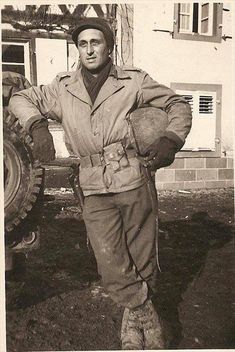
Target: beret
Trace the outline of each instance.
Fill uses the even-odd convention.
[[[105,38],[108,46],[111,50],[112,52],[114,45],[114,36],[113,32],[105,19],[96,17],[88,17],[80,20],[78,25],[75,28],[72,33],[72,39],[77,47],[77,40],[79,33],[86,29],[92,28],[97,29],[103,32]]]

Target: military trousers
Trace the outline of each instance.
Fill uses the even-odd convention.
[[[84,204],[83,215],[89,239],[96,258],[99,272],[102,277],[103,284],[110,296],[114,301],[122,306],[129,308],[134,308],[144,303],[148,296],[150,291],[155,289],[156,283],[157,266],[156,247],[156,215],[152,208],[150,195],[146,183],[138,188],[132,190],[118,193],[85,196]]]

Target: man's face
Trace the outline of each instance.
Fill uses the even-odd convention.
[[[78,38],[78,50],[80,55],[80,59],[83,66],[93,73],[99,72],[100,69],[108,59],[110,51],[107,45],[105,38],[103,34],[100,30],[94,29],[86,29],[79,33]]]

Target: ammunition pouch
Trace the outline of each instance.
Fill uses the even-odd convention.
[[[126,167],[129,166],[129,158],[137,156],[136,155],[136,151],[132,149],[126,149],[122,142],[117,142],[109,145],[103,148],[102,152],[83,157],[81,157],[81,164],[80,164],[82,168],[98,166],[108,166],[108,165],[112,168],[113,172],[117,172]]]

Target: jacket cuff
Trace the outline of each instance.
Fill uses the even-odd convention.
[[[173,141],[176,145],[177,149],[178,152],[183,146],[184,144],[184,140],[183,142],[180,137],[177,136],[174,132],[170,131],[166,131],[164,135],[169,139]]]
[[[38,124],[43,123],[41,122],[45,123],[46,126],[48,126],[48,123],[45,117],[41,115],[35,115],[31,117],[26,121],[25,125],[25,129],[27,133],[31,134],[32,131],[34,127],[38,126]]]

